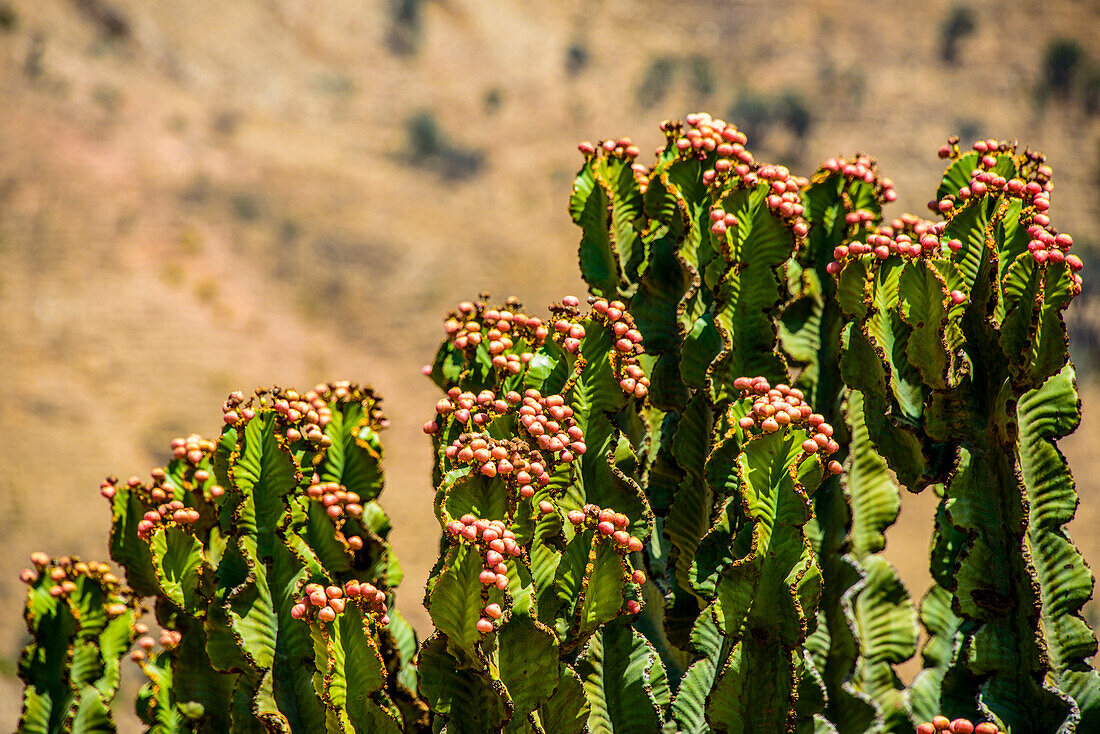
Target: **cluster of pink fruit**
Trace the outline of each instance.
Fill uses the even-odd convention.
[[[449,389],[446,397],[437,402],[435,408],[437,414],[441,417],[453,416],[455,421],[464,425],[471,423],[479,427],[488,425],[494,417],[506,414],[521,401],[520,393],[513,391],[507,392],[503,398],[488,390],[484,390],[477,394],[463,391],[457,386]],[[423,431],[431,436],[439,430],[439,422],[435,419],[425,424]]]
[[[839,173],[849,180],[862,182],[876,185],[876,197],[885,202],[892,202],[898,199],[893,180],[878,177],[876,162],[871,157],[864,155],[858,155],[849,159],[835,158],[828,158],[822,165],[822,169],[835,173]]]
[[[583,433],[573,416],[573,411],[559,394],[543,397],[536,389],[528,389],[522,397],[516,391],[509,391],[503,400],[487,389],[475,396],[454,387],[435,407],[440,416],[452,415],[461,423],[473,422],[476,426],[485,426],[495,415],[503,415],[518,404],[519,421],[525,433],[533,439],[539,449],[550,452],[559,460],[568,463],[586,451]],[[481,473],[489,477],[514,475],[521,485],[520,494],[525,497],[533,496],[534,488],[524,486],[537,482],[544,485],[550,481],[539,455],[532,456],[530,446],[524,441],[497,440],[478,434],[462,434],[445,449],[445,457],[460,463],[476,462]],[[433,420],[424,425],[424,432],[434,435],[439,429],[439,423]]]
[[[598,146],[589,141],[585,141],[578,144],[578,149],[588,159],[595,157],[600,151],[610,157],[620,158],[631,162],[631,167],[635,178],[643,192],[648,184],[649,169],[642,164],[634,162],[641,151],[628,136],[617,139],[602,140]],[[664,149],[658,149],[658,155]]]
[[[663,121],[660,127],[682,157],[695,157],[702,161],[712,152],[717,154],[721,159],[738,162],[733,170],[739,175],[744,176],[749,174],[755,158],[745,147],[748,137],[734,125],[719,119],[712,118],[708,113],[692,113],[685,116],[686,129],[679,121]],[[664,148],[657,150],[658,155],[663,152]]]
[[[734,388],[740,390],[744,398],[753,397],[753,404],[749,414],[739,419],[738,425],[745,432],[757,428],[766,433],[774,433],[784,426],[801,426],[811,432],[811,436],[802,443],[803,453],[810,455],[819,453],[826,457],[836,452],[840,447],[833,437],[833,428],[804,401],[804,393],[800,390],[781,383],[773,387],[765,377],[739,377],[734,380]],[[839,474],[842,470],[840,463],[834,460],[829,462],[826,468],[831,474]]]
[[[130,658],[135,664],[144,662],[156,646],[157,642],[153,637],[148,635],[149,626],[142,622],[137,622],[134,626],[134,631],[141,637],[135,641],[139,649],[131,651]],[[167,650],[172,649],[178,645],[182,638],[182,633],[168,629],[163,629],[160,634],[159,641],[162,647]]]
[[[285,431],[285,437],[289,444],[304,439],[311,444],[326,448],[332,445],[332,440],[324,434],[324,429],[331,420],[331,411],[324,400],[313,390],[304,395],[300,395],[292,390],[284,393],[260,394],[261,407],[273,410],[284,418],[288,424]]]
[[[310,619],[311,610],[315,610],[315,619],[324,622],[332,622],[346,607],[349,602],[357,605],[368,617],[376,620],[382,625],[387,625],[390,620],[387,612],[386,593],[369,583],[363,583],[357,580],[352,580],[345,583],[343,588],[334,585],[326,586],[316,583],[307,584],[304,590],[304,595],[291,609],[291,617],[295,619]]]
[[[112,573],[108,564],[100,562],[85,562],[66,556],[53,559],[46,553],[39,551],[31,554],[30,559],[34,567],[23,569],[18,576],[22,582],[31,585],[44,577],[53,582],[48,591],[51,597],[58,598],[76,591],[78,578],[85,577],[102,586],[109,596],[124,592],[120,585],[120,580]],[[126,612],[127,608],[126,604],[119,602],[111,602],[104,605],[108,616],[114,618]]]
[[[209,498],[216,498],[224,495],[224,489],[216,484],[208,484],[211,478],[210,469],[198,467],[213,455],[215,448],[214,442],[203,438],[196,433],[184,438],[174,438],[170,444],[174,458],[186,462],[189,466],[190,477],[195,489],[202,489]],[[168,475],[163,467],[151,470],[152,484],[146,488],[138,476],[131,476],[127,481],[127,486],[136,493],[147,504],[163,503],[172,495],[173,490],[164,486]],[[112,476],[105,479],[100,483],[100,494],[108,499],[112,499],[118,491],[118,478]]]
[[[642,551],[643,545],[641,539],[631,535],[626,529],[629,525],[629,518],[623,514],[607,508],[602,508],[594,504],[586,504],[579,510],[572,510],[567,513],[567,518],[578,530],[595,528],[597,534],[595,538],[606,537],[612,541],[616,550],[623,554]],[[639,585],[644,584],[647,579],[645,572],[637,568],[629,573],[629,581]],[[637,600],[627,599],[625,605],[626,611],[631,614],[637,614],[641,609],[641,605]]]
[[[917,734],[999,734],[999,728],[994,724],[987,721],[976,725],[964,718],[958,718],[954,720],[950,720],[945,716],[940,715],[933,718],[931,722],[921,723],[917,728]]]
[[[767,165],[756,166],[753,155],[745,148],[747,137],[733,125],[704,113],[694,113],[685,116],[686,130],[681,123],[666,121],[660,126],[681,157],[705,160],[713,152],[717,157],[713,167],[703,172],[703,184],[723,189],[732,176],[738,177],[740,188],[754,188],[761,182],[767,182],[771,188],[766,203],[770,210],[785,220],[799,237],[807,235],[809,226],[802,217],[803,210],[800,193],[807,183],[806,179],[793,176],[785,166]],[[717,234],[724,234],[730,226],[736,226],[736,218],[729,224],[723,211],[721,218],[713,219],[712,230]]]
[[[458,520],[452,520],[446,523],[446,532],[457,541],[464,540],[475,545],[483,556],[485,565],[479,576],[479,582],[485,586],[494,586],[500,590],[506,590],[508,586],[507,567],[504,562],[506,557],[519,557],[522,553],[522,547],[516,542],[515,535],[502,521],[478,519],[471,514],[465,514]]]
[[[142,539],[147,539],[152,536],[154,529],[159,525],[170,522],[187,527],[199,520],[200,514],[198,510],[184,506],[183,501],[173,500],[146,512],[137,526],[137,536]]]
[[[640,539],[629,534],[626,529],[629,524],[629,518],[625,515],[606,508],[602,508],[594,504],[586,504],[579,510],[572,510],[567,513],[567,520],[579,529],[583,526],[587,528],[595,527],[599,535],[609,537],[619,549],[625,552],[638,552],[642,550],[643,545]],[[636,570],[635,575],[641,578],[636,583],[645,583],[644,573]]]
[[[792,220],[796,233],[803,237],[808,231],[808,226],[800,218],[804,210],[801,200],[800,190],[805,184],[804,180],[791,176],[789,170],[782,166],[763,165],[755,173],[759,178],[770,182],[771,193],[767,197],[766,203],[769,208],[785,219]],[[729,230],[738,226],[739,222],[734,214],[726,212],[719,204],[714,204],[710,210],[709,217],[711,221],[710,230],[713,234],[721,236]]]
[[[935,212],[948,213],[972,199],[979,198],[987,194],[1021,199],[1025,207],[1032,208],[1028,230],[1030,238],[1028,249],[1036,263],[1042,264],[1048,260],[1057,263],[1065,262],[1074,273],[1074,284],[1079,288],[1081,284],[1080,276],[1075,273],[1083,267],[1078,256],[1066,254],[1073,243],[1071,236],[1051,231],[1049,215],[1052,169],[1043,163],[1042,155],[1031,151],[1025,151],[1021,174],[1024,178],[1007,179],[993,171],[1000,155],[1015,156],[1015,146],[1007,142],[992,140],[978,140],[972,147],[980,156],[979,167],[971,171],[969,184],[961,186],[957,194],[949,194],[929,205]],[[940,148],[940,156],[946,158],[957,154],[956,140]]]
[[[153,637],[146,634],[148,627],[142,623],[138,623],[134,629],[144,636],[135,641],[140,650],[134,652],[140,654],[140,658],[132,653],[131,658],[137,662],[144,659],[155,647],[158,642]],[[182,638],[182,633],[174,630],[165,629],[160,632],[159,643],[164,649],[168,650],[172,649],[178,645]]]
[[[550,452],[563,462],[569,463],[577,456],[584,454],[587,449],[582,430],[575,420],[573,409],[565,404],[565,399],[560,395],[551,395],[543,397],[538,390],[529,389],[525,393],[518,411],[520,423],[525,432],[535,440],[539,449]]]
[[[344,529],[340,518],[351,517],[358,518],[362,516],[363,510],[360,497],[357,493],[348,491],[346,487],[335,482],[322,482],[319,474],[314,474],[310,486],[307,491],[308,496],[322,505],[327,515],[338,524],[338,530]],[[343,539],[352,550],[360,550],[363,546],[363,539],[357,535],[350,535]]]
[[[503,616],[504,612],[500,604],[494,602],[486,605],[482,611],[482,616],[478,621],[476,625],[477,630],[483,635],[493,631],[494,627],[493,620],[498,620]]]
[[[459,350],[479,347],[484,341],[494,366],[511,374],[518,374],[533,357],[533,352],[524,351],[519,354],[505,353],[515,347],[517,339],[537,346],[542,344],[550,332],[539,317],[532,317],[503,308],[487,308],[485,303],[465,301],[459,304],[457,312],[450,315],[445,323],[445,330],[452,344]]]
[[[787,222],[797,236],[803,237],[809,232],[809,225],[802,217],[804,210],[802,203],[801,192],[808,183],[807,179],[792,175],[785,166],[768,164],[758,167],[756,174],[762,181],[769,182],[771,192],[766,199],[766,204],[771,211]],[[751,173],[745,179],[745,184],[749,185]]]
[[[633,317],[626,310],[625,304],[621,301],[609,301],[603,298],[589,297],[589,301],[595,314],[611,331],[615,338],[615,355],[617,359],[614,363],[620,387],[625,393],[641,399],[648,393],[650,382],[636,359],[644,351],[642,335],[636,326]],[[579,300],[572,296],[568,296],[562,300],[564,305],[574,307],[579,305]]]
[[[215,450],[215,442],[196,434],[192,434],[185,438],[176,438],[171,441],[170,445],[174,459],[185,459],[193,466],[197,466],[206,458],[212,456]]]
[[[483,434],[461,434],[444,452],[446,457],[456,463],[473,463],[481,474],[488,477],[514,478],[519,496],[527,500],[535,495],[535,485],[546,486],[550,481],[550,475],[544,466],[540,456],[532,452],[526,443],[518,440],[494,439]]]
[[[827,272],[836,275],[842,268],[842,261],[849,257],[857,257],[870,254],[880,261],[894,255],[913,259],[941,257],[945,247],[952,253],[961,250],[962,242],[954,238],[944,241],[942,236],[946,228],[947,222],[929,222],[908,213],[888,225],[881,226],[876,233],[868,235],[865,242],[854,242],[849,245],[838,245],[833,252],[834,260],[826,265]],[[957,290],[951,290],[948,295],[954,304],[963,304],[966,300],[966,294]]]

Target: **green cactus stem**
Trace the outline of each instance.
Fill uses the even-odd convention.
[[[444,530],[442,556],[430,578],[425,603],[438,631],[421,649],[419,660],[458,670],[437,686],[422,678],[422,692],[434,710],[456,728],[477,725],[518,731],[556,721],[563,731],[572,731],[577,718],[561,715],[564,700],[585,701],[590,731],[601,730],[593,720],[623,691],[592,685],[578,686],[577,654],[596,650],[591,638],[613,620],[640,611],[645,572],[635,566],[650,530],[651,513],[634,477],[637,463],[632,438],[642,435],[634,402],[645,395],[649,381],[637,363],[642,344],[630,314],[603,301],[584,314],[577,298],[565,297],[546,322],[526,314],[514,300],[494,309],[482,301],[463,303],[446,321],[447,340],[441,347],[430,376],[446,391],[425,431],[434,437],[438,457],[436,514]],[[630,638],[617,639],[601,653],[611,665],[626,665],[636,646]]]
[[[187,726],[205,732],[267,727],[282,731],[396,731],[426,727],[426,709],[415,696],[416,674],[410,658],[416,644],[410,626],[398,615],[385,613],[402,574],[385,539],[391,525],[376,500],[382,488],[380,431],[388,424],[371,389],[335,382],[303,393],[283,389],[259,390],[250,398],[235,392],[223,406],[225,429],[217,442],[196,436],[173,441],[174,460],[164,469],[154,470],[150,486],[135,478],[123,485],[110,479],[100,489],[113,506],[112,550],[144,595],[157,596],[157,621],[179,638],[145,666],[151,681],[143,715],[149,726]],[[314,615],[303,601],[314,588],[357,589],[361,580],[384,606],[381,615],[370,616],[357,602],[337,601]],[[328,620],[336,606],[344,613]]]
[[[847,159],[828,158],[802,193],[810,229],[806,243],[787,266],[790,299],[780,319],[780,341],[789,362],[800,370],[795,384],[832,427],[839,449],[836,458],[848,466],[843,476],[827,477],[813,497],[815,514],[809,529],[822,569],[824,588],[817,629],[808,644],[827,689],[826,714],[842,734],[878,729],[892,733],[912,729],[903,704],[904,687],[892,668],[915,654],[918,632],[916,610],[894,568],[880,554],[886,544],[885,533],[900,511],[899,491],[873,444],[863,415],[862,394],[849,391],[842,379],[840,362],[844,321],[831,268],[835,258],[876,232],[884,204],[897,198],[891,180],[880,177],[874,159],[860,154]]]
[[[1092,581],[1060,527],[1073,515],[1072,484],[1047,478],[1033,467],[1049,466],[1069,478],[1052,443],[1062,429],[1042,415],[1077,415],[1075,390],[1054,385],[1068,358],[1062,312],[1080,289],[1079,260],[1066,252],[1073,240],[1051,228],[1049,215],[1050,170],[1037,154],[993,141],[979,141],[969,154],[950,146],[943,154],[951,159],[934,207],[947,218],[939,224],[910,218],[849,248],[831,269],[837,273],[840,302],[851,322],[846,335],[845,371],[864,395],[864,418],[883,427],[877,444],[893,468],[914,490],[930,479],[945,479],[933,556],[933,574],[939,586],[925,600],[921,613],[932,636],[925,649],[926,669],[914,683],[910,698],[915,714],[924,718],[935,712],[989,718],[1004,730],[1078,731],[1081,720],[1095,720],[1096,676],[1082,665],[1091,638],[1075,620]],[[1057,603],[1055,589],[1069,591],[1066,604]],[[1050,398],[1030,398],[1034,390]]]
[[[820,711],[824,695],[821,680],[803,649],[811,631],[821,593],[821,571],[805,529],[812,516],[811,496],[827,474],[840,472],[840,464],[827,458],[838,448],[824,419],[802,402],[802,393],[782,383],[774,387],[764,378],[741,378],[734,382],[742,399],[732,403],[720,422],[721,438],[707,462],[707,476],[714,479],[723,503],[722,513],[702,540],[692,568],[694,590],[709,602],[692,635],[701,656],[683,677],[672,709],[681,730],[694,732],[754,730],[788,732],[823,721]]]
[[[119,685],[121,660],[137,635],[135,624],[137,613],[133,596],[104,563],[82,561],[75,557],[52,558],[37,551],[31,558],[33,567],[22,571],[21,579],[28,587],[24,616],[31,639],[19,660],[19,675],[25,686],[22,711],[17,731],[21,734],[49,734],[67,732],[94,734],[117,731],[111,712],[111,705]]]

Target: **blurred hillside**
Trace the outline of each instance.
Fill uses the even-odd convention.
[[[389,487],[382,500],[395,522],[394,543],[409,575],[399,596],[401,610],[422,628],[421,589],[437,545],[428,478],[429,444],[418,431],[437,396],[418,371],[439,341],[444,310],[480,291],[521,296],[533,309],[583,287],[576,273],[576,233],[565,211],[580,140],[627,134],[650,150],[661,140],[657,122],[703,108],[743,125],[759,158],[777,160],[806,175],[827,155],[873,152],[902,197],[890,212],[922,211],[943,168],[934,151],[948,135],[1015,138],[1047,153],[1055,172],[1054,221],[1087,251],[1100,243],[1100,49],[1090,48],[1100,29],[1100,5],[1087,0],[958,5],[931,0],[870,14],[865,3],[581,0],[533,3],[443,0],[250,0],[155,3],[138,0],[0,0],[0,432],[5,438],[7,469],[0,474],[0,590],[0,673],[12,677],[22,638],[18,573],[32,549],[104,558],[108,516],[96,488],[103,475],[143,473],[165,461],[171,437],[219,430],[219,404],[231,389],[342,378],[373,383],[385,397],[393,425],[386,438]],[[1084,503],[1072,530],[1094,568],[1100,561],[1100,417],[1100,390],[1089,383],[1082,431],[1062,444],[1078,475]],[[891,537],[891,553],[918,592],[926,585],[925,556],[933,498],[913,497]],[[1073,317],[1084,369],[1096,363],[1100,268],[1094,267]],[[17,719],[17,684],[0,686],[0,729]]]

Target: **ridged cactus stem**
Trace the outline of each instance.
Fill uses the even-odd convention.
[[[643,350],[630,313],[606,301],[598,301],[584,314],[576,297],[565,297],[546,321],[526,314],[515,300],[494,309],[482,301],[463,303],[446,321],[447,338],[429,372],[447,395],[436,404],[437,417],[423,427],[434,439],[438,456],[436,514],[444,531],[443,554],[430,578],[425,603],[438,632],[420,648],[421,690],[432,709],[452,731],[528,731],[530,726],[565,733],[634,715],[657,726],[668,699],[657,680],[642,679],[633,662],[637,656],[646,672],[664,671],[651,647],[626,625],[613,635],[611,620],[639,613],[646,573],[635,566],[651,529],[651,513],[634,478],[637,463],[634,446],[642,431],[633,402],[644,396],[649,382],[637,361]],[[648,702],[646,710],[632,711],[617,704],[628,693]]]
[[[672,710],[681,732],[736,732],[753,730],[787,732],[820,723],[824,692],[821,679],[805,650],[821,594],[821,570],[805,530],[812,516],[811,496],[826,474],[839,472],[840,465],[827,458],[838,449],[823,418],[802,402],[799,390],[761,378],[737,378],[735,387],[744,398],[733,403],[720,423],[721,439],[707,462],[707,476],[722,478],[723,512],[704,537],[692,567],[694,590],[709,601],[692,634],[703,655],[683,677]]]
[[[169,635],[164,652],[143,661],[150,683],[140,710],[151,731],[211,732],[265,726],[287,731],[409,731],[426,725],[426,712],[415,696],[416,678],[411,665],[412,631],[401,617],[386,607],[402,574],[385,539],[390,523],[376,501],[382,487],[380,431],[388,424],[372,391],[349,383],[332,383],[302,393],[278,388],[231,395],[222,407],[225,428],[217,442],[196,436],[172,441],[174,459],[166,468],[153,470],[150,486],[135,478],[122,485],[110,478],[100,488],[113,506],[112,552],[139,593],[157,597],[157,620]],[[318,588],[339,592],[316,610],[309,602]],[[370,589],[369,601],[351,590]]]
[[[839,449],[836,458],[848,467],[842,476],[827,477],[814,495],[815,517],[809,528],[821,564],[824,586],[818,626],[808,645],[822,674],[828,695],[826,713],[841,734],[878,729],[884,731],[908,731],[912,727],[902,704],[903,686],[892,667],[914,655],[918,632],[915,608],[893,567],[879,554],[885,546],[884,533],[896,519],[901,506],[898,488],[891,480],[863,422],[862,395],[848,391],[839,368],[845,319],[837,298],[834,258],[843,256],[852,242],[861,242],[880,225],[882,205],[897,198],[891,180],[880,177],[874,160],[861,154],[848,159],[830,158],[812,178],[802,194],[810,227],[806,245],[795,254],[787,269],[791,300],[785,305],[780,321],[780,341],[790,364],[800,369],[795,383],[832,427]]]
[[[637,162],[638,150],[627,138],[580,145],[586,160],[576,179],[570,210],[581,230],[580,269],[593,295],[610,299],[619,296],[634,316],[647,348],[646,364],[652,384],[643,412],[647,435],[644,458],[644,483],[661,530],[647,550],[655,587],[666,599],[663,609],[652,604],[640,629],[664,652],[674,689],[682,669],[701,653],[692,641],[692,630],[706,602],[692,588],[689,571],[699,544],[721,506],[704,475],[705,462],[715,443],[714,427],[729,401],[738,396],[731,382],[741,374],[757,374],[782,383],[787,377],[786,364],[776,348],[775,315],[785,296],[786,277],[782,268],[808,232],[799,191],[804,183],[783,167],[758,163],[746,147],[747,137],[733,125],[704,114],[692,114],[683,123],[667,121],[661,125],[666,138],[652,167]]]
[[[1076,414],[1076,392],[1051,386],[1068,361],[1062,312],[1080,289],[1079,260],[1065,252],[1073,241],[1052,229],[1048,214],[1051,171],[1037,154],[994,141],[981,141],[965,156],[950,144],[943,155],[952,159],[933,206],[947,218],[938,224],[910,217],[852,247],[830,267],[838,276],[838,297],[851,322],[846,334],[845,373],[864,394],[864,419],[881,427],[875,441],[900,477],[917,490],[928,481],[945,480],[933,551],[933,575],[940,586],[926,597],[921,614],[932,635],[925,652],[926,669],[914,683],[910,697],[915,714],[926,717],[943,709],[954,715],[985,716],[1009,731],[1077,731],[1082,718],[1094,720],[1096,674],[1066,675],[1080,665],[1086,645],[1075,622],[1091,581],[1083,566],[1070,562],[1057,573],[1051,553],[1076,556],[1059,526],[1073,515],[1061,497],[1072,488],[1026,469],[1050,454],[1059,429],[1043,426],[1041,410]],[[1069,604],[1059,606],[1052,588],[1071,589]],[[1051,403],[1027,395],[1048,390]],[[1033,514],[1039,508],[1054,508],[1053,515]],[[1066,659],[1048,651],[1072,650]]]
[[[19,663],[19,675],[26,686],[18,732],[50,734],[65,732],[116,732],[116,726],[111,713],[111,705],[119,685],[121,660],[138,634],[135,625],[138,614],[132,595],[104,563],[82,561],[75,557],[51,558],[40,551],[31,556],[33,567],[24,570],[19,578],[28,586],[24,617],[32,639],[24,650]]]

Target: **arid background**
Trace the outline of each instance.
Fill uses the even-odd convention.
[[[577,234],[565,211],[580,140],[627,134],[651,151],[661,138],[657,123],[701,108],[743,126],[757,155],[808,175],[825,156],[862,151],[874,154],[902,197],[887,213],[922,212],[943,167],[934,152],[949,134],[1017,139],[1044,152],[1055,169],[1054,224],[1073,234],[1087,262],[1085,293],[1070,313],[1082,383],[1085,422],[1062,446],[1075,470],[1083,503],[1070,531],[1094,567],[1100,564],[1100,392],[1096,250],[1100,249],[1100,4],[1087,0],[889,3],[588,0],[521,2],[490,0],[185,0],[0,0],[0,429],[4,450],[0,500],[0,729],[14,726],[19,710],[18,654],[25,641],[17,573],[34,549],[104,558],[109,517],[96,485],[105,474],[142,474],[166,461],[171,437],[219,431],[220,403],[231,389],[274,384],[304,386],[339,377],[373,384],[384,395],[390,417],[383,503],[394,520],[394,544],[407,572],[399,607],[423,631],[428,623],[419,602],[439,531],[431,515],[430,444],[419,431],[437,396],[419,370],[441,338],[441,317],[454,303],[483,291],[521,297],[533,309],[583,288],[576,271]],[[908,496],[888,551],[918,595],[927,584],[926,551],[934,498]],[[1100,608],[1088,608],[1095,628]]]

